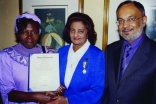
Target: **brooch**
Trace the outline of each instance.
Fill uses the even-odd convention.
[[[86,74],[87,70],[86,72],[86,68],[88,64],[88,58],[85,58],[85,61],[83,63],[83,72],[82,70],[83,74]]]

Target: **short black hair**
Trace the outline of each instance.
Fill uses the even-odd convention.
[[[88,41],[93,45],[95,45],[97,38],[97,34],[94,29],[94,24],[91,18],[86,14],[78,12],[75,12],[73,13],[68,17],[67,22],[63,31],[63,38],[67,43],[71,44],[72,43],[70,37],[69,33],[70,35],[70,27],[73,22],[77,22],[81,21],[85,26],[88,31],[87,36],[88,34]]]
[[[143,5],[139,2],[130,0],[127,0],[119,4],[118,8],[117,6],[116,14],[120,8],[121,7],[126,4],[133,3],[135,7],[139,9],[141,12],[143,17],[144,15],[145,17],[145,10]]]

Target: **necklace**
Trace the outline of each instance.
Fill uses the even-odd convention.
[[[71,68],[73,68],[73,63],[74,65],[77,59],[77,58],[78,57],[74,58],[74,60],[70,58],[69,63],[71,64],[70,67]]]
[[[69,63],[71,70],[73,67],[73,66],[78,59],[78,55],[77,55],[75,51],[74,53],[74,49],[71,55],[70,54],[68,61],[69,59]]]
[[[28,51],[27,51],[23,49],[21,43],[20,45],[20,49],[23,54],[28,56],[30,53],[36,53],[36,50],[38,46],[37,45],[31,49],[29,50],[28,48]]]

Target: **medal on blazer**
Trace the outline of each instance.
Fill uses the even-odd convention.
[[[87,70],[86,72],[86,68],[88,64],[88,59],[87,57],[83,63],[83,72],[82,70],[83,74],[86,74]]]

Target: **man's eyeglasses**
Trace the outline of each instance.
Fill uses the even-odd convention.
[[[132,17],[128,18],[127,20],[121,19],[120,19],[116,22],[118,26],[119,25],[126,23],[125,22],[126,20],[126,22],[131,24],[138,20],[139,19],[143,17],[136,18]]]

